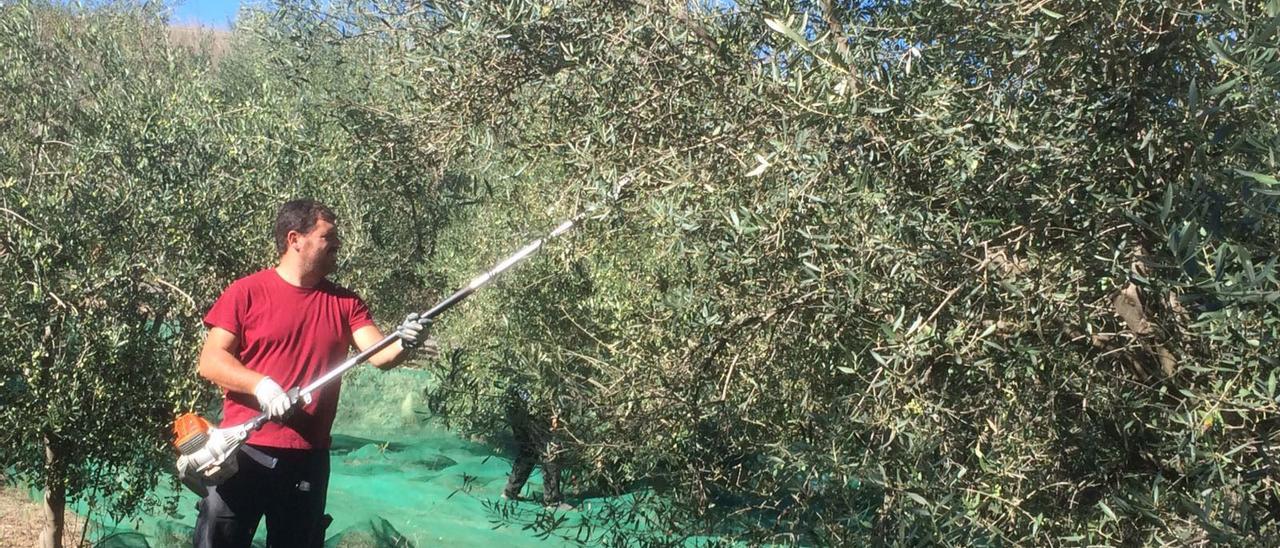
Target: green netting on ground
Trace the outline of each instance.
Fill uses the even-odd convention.
[[[331,480],[326,511],[335,519],[326,532],[328,548],[403,546],[554,546],[572,544],[557,537],[543,538],[517,521],[499,527],[497,511],[531,521],[546,511],[534,502],[504,503],[499,497],[512,463],[503,448],[472,442],[436,425],[424,410],[420,396],[430,377],[422,371],[397,370],[384,373],[363,369],[344,380],[341,408],[331,453]],[[196,496],[167,482],[156,492],[161,499],[178,497],[175,513],[134,516],[124,521],[104,524],[92,537],[103,548],[189,546],[195,518]],[[600,510],[602,499],[576,499],[570,491],[565,495],[580,508],[562,513],[571,524]],[[524,498],[540,501],[541,477],[538,469],[525,487]],[[259,526],[258,541],[265,540],[265,526]]]

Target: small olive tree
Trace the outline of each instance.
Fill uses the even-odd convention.
[[[66,503],[95,495],[113,502],[107,509],[119,517],[136,509],[173,458],[166,447],[174,413],[200,397],[190,373],[195,344],[201,333],[198,313],[209,292],[203,288],[219,267],[207,247],[211,206],[220,202],[216,189],[198,183],[214,156],[198,123],[209,111],[197,88],[208,65],[200,56],[168,46],[162,17],[152,9],[123,4],[86,12],[49,4],[21,2],[0,6],[0,98],[7,106],[0,125],[0,347],[0,468],[16,479],[44,488],[46,519],[40,546],[60,546]]]
[[[103,496],[117,516],[135,511],[172,460],[166,447],[175,412],[204,407],[217,392],[191,374],[203,312],[230,281],[271,263],[270,219],[282,201],[306,195],[330,203],[344,221],[343,281],[365,293],[382,318],[424,305],[438,285],[416,266],[435,248],[432,226],[445,218],[438,193],[439,168],[432,155],[401,148],[395,127],[379,128],[377,114],[334,99],[288,77],[295,60],[271,55],[277,40],[314,39],[319,35],[283,35],[264,23],[269,13],[250,14],[213,59],[185,34],[174,47],[162,13],[150,4],[118,2],[85,9],[42,1],[0,5],[0,97],[7,107],[0,117],[0,394],[0,468],[12,477],[45,488],[48,518],[42,545],[59,543],[64,505],[79,498]],[[359,71],[315,73],[356,96],[367,81]],[[309,61],[326,67],[323,49]]]

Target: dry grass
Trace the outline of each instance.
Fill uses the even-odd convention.
[[[206,50],[214,62],[225,56],[230,46],[230,32],[191,24],[175,24],[169,26],[168,36],[170,44],[187,47],[196,50]]]
[[[0,547],[34,546],[38,540],[43,521],[41,504],[29,498],[25,489],[4,486],[0,486]],[[84,522],[78,515],[68,512],[66,516],[66,525],[63,537],[63,545],[67,547],[80,546]]]

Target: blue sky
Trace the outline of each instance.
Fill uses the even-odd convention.
[[[226,29],[230,28],[230,22],[234,19],[242,0],[174,0],[172,23],[179,24],[199,23],[204,26]]]

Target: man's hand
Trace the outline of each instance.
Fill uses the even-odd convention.
[[[400,336],[402,346],[406,349],[420,348],[427,357],[433,358],[439,354],[439,349],[435,340],[424,336],[424,332],[429,330],[432,322],[428,319],[419,317],[419,313],[409,313],[402,324],[397,327],[397,332]]]
[[[247,433],[240,429],[222,429],[214,428],[209,431],[209,437],[204,446],[193,455],[179,455],[176,465],[178,479],[201,498],[208,494],[208,486],[219,485],[238,472],[238,462],[236,452]],[[202,461],[206,467],[204,470],[197,469]]]
[[[202,472],[196,470],[195,464],[189,457],[182,455],[178,456],[177,464],[178,478],[194,490],[197,489],[191,484],[219,485],[238,472],[238,463],[234,454],[228,456],[220,463],[210,467]]]
[[[413,349],[418,346],[423,332],[431,325],[430,319],[420,318],[418,313],[409,313],[404,320],[397,328],[397,333],[400,337],[402,346],[407,349]]]
[[[294,402],[277,383],[269,377],[264,377],[256,385],[253,392],[262,411],[266,412],[268,420],[274,420],[284,417],[291,409]]]
[[[439,355],[438,343],[427,335],[432,323],[430,319],[424,318],[415,313],[411,313],[395,329],[393,336],[399,339],[399,346],[392,345],[369,358],[370,363],[379,368],[385,370],[395,367],[405,361],[410,354],[409,350],[417,349],[419,357],[430,359]],[[355,346],[363,352],[383,339],[385,335],[374,325],[365,325],[352,333]]]

